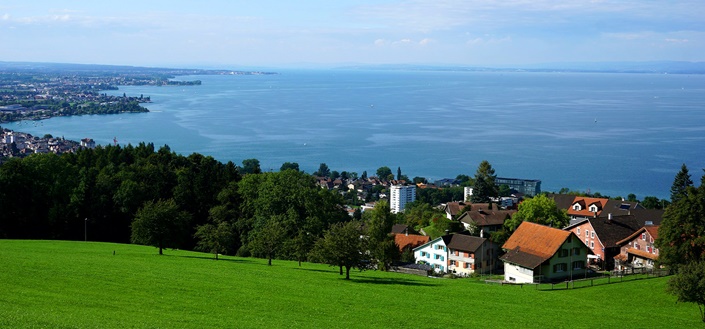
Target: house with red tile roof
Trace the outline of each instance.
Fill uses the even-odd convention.
[[[523,222],[508,239],[502,247],[507,253],[500,258],[504,263],[505,281],[517,283],[528,283],[549,282],[586,276],[587,272],[586,266],[588,255],[592,254],[591,250],[584,245],[573,232],[567,231],[529,222]]]
[[[394,235],[395,242],[399,248],[400,252],[410,251],[419,246],[430,241],[430,237],[426,236],[404,233],[403,234],[399,233]]]
[[[575,219],[576,218],[584,218],[595,217],[599,216],[602,211],[605,207],[609,199],[603,198],[575,197],[571,206],[567,211],[568,215]]]
[[[599,266],[604,269],[610,270],[615,267],[614,261],[616,256],[620,253],[621,246],[617,243],[631,235],[636,231],[645,226],[659,225],[663,214],[663,210],[641,209],[632,209],[625,215],[613,215],[609,213],[604,216],[594,217],[590,217],[577,221],[572,221],[571,224],[564,229],[572,232],[592,250],[597,257],[590,262]]]
[[[632,270],[635,268],[641,268],[654,269],[654,263],[658,260],[659,250],[655,247],[654,243],[658,236],[658,230],[659,226],[644,226],[626,238],[616,242],[620,247],[620,253],[614,257],[615,263],[614,270],[627,271]]]

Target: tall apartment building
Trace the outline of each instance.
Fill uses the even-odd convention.
[[[404,186],[406,185],[391,185],[390,188],[390,211],[393,213],[397,213],[401,212],[405,209],[406,205],[415,201],[416,199],[416,193],[415,195],[416,186],[412,185]]]

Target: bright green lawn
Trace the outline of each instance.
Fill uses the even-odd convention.
[[[299,268],[295,262],[276,261],[268,267],[265,260],[229,257],[216,261],[207,254],[183,251],[165,250],[165,255],[159,256],[155,248],[131,245],[83,242],[0,240],[0,328],[130,328],[134,327],[165,328],[201,328],[224,327],[230,328],[311,327],[336,328],[436,328],[457,326],[499,328],[561,327],[572,328],[691,328],[702,327],[696,305],[676,303],[673,297],[664,293],[666,278],[644,280],[565,291],[538,291],[528,287],[490,285],[468,279],[439,279],[373,271],[351,273],[351,281],[342,280],[335,268],[314,264],[305,264]]]

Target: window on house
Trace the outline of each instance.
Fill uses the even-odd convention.
[[[586,235],[584,236],[589,237],[589,230],[586,229],[585,232]]]
[[[593,230],[591,233],[591,238],[594,238],[595,237],[595,233]]]
[[[593,240],[590,244],[590,248],[593,249],[594,249],[594,242]]]
[[[450,265],[456,265],[456,261],[455,260],[451,260],[450,263]]]
[[[573,205],[573,210],[579,211],[580,209],[581,211],[581,207],[580,204],[577,204],[577,203]]]
[[[561,249],[560,252],[559,257],[565,257],[569,256],[569,250],[567,249]]]
[[[587,239],[586,238],[585,243],[586,246],[589,245],[589,240]]]
[[[577,270],[582,269],[585,267],[584,261],[574,261],[572,264],[573,269]]]
[[[577,234],[579,235],[580,233],[580,229],[578,226],[576,233]]]
[[[641,234],[641,239],[645,241],[646,239],[646,234],[644,233]]]
[[[554,270],[554,272],[563,272],[567,270],[567,264],[565,263],[560,263],[558,264],[554,264],[553,268]]]
[[[654,243],[654,241],[653,237],[650,237],[650,243]]]
[[[598,211],[598,207],[594,205],[592,205],[589,207],[589,211],[592,212],[596,212]]]
[[[573,255],[580,255],[580,248],[573,248]]]

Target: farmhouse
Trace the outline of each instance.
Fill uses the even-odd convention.
[[[586,265],[587,256],[593,252],[588,248],[571,232],[529,222],[523,222],[502,247],[507,253],[500,258],[504,263],[505,280],[510,282],[523,283],[548,282],[583,276],[587,273]]]
[[[497,231],[501,229],[505,221],[511,217],[517,211],[513,210],[499,210],[481,209],[466,211],[457,219],[464,225],[465,229],[473,233],[475,229],[484,231],[486,233]]]
[[[426,264],[431,266],[436,273],[446,273],[448,264],[448,250],[447,246],[451,239],[452,235],[444,235],[419,246],[413,249],[415,259],[417,264]]]
[[[487,239],[479,237],[461,234],[453,234],[451,240],[448,244],[449,255],[448,256],[449,260],[448,271],[454,274],[462,276],[467,276],[474,273],[490,273],[496,269],[498,262],[496,256],[499,250],[498,246]]]
[[[636,268],[641,268],[654,269],[654,262],[658,260],[659,249],[654,246],[654,242],[658,237],[658,226],[644,226],[625,239],[617,242],[620,247],[620,252],[615,258],[615,270],[630,270]]]

